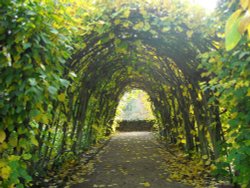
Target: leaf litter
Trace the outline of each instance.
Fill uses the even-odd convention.
[[[141,150],[140,152],[131,150],[128,143],[132,141],[128,139],[129,140],[123,140],[124,143],[123,148],[118,148],[122,151],[131,155],[131,158],[125,158],[129,156],[120,156],[117,150],[117,154],[124,162],[127,166],[121,165],[114,166],[112,163],[106,163],[104,171],[106,172],[103,178],[107,175],[116,176],[120,175],[122,180],[132,173],[131,172],[137,168],[136,163],[142,160],[149,160],[154,161],[155,165],[157,165],[159,169],[159,179],[163,179],[167,184],[176,182],[185,185],[197,188],[205,187],[210,188],[216,187],[218,183],[215,179],[210,176],[210,174],[212,167],[202,159],[198,157],[193,157],[191,158],[175,145],[170,145],[166,148],[163,144],[159,143],[156,139],[152,139],[151,143],[153,143],[155,147],[149,147],[141,142],[136,142],[148,151]],[[48,182],[45,187],[51,188],[60,186],[69,187],[76,184],[80,184],[86,181],[85,177],[94,173],[96,169],[95,166],[99,163],[103,163],[102,152],[114,152],[114,148],[111,148],[108,144],[93,160],[89,160],[86,164],[86,158],[81,158],[78,162],[74,161],[70,161],[64,164],[59,171],[49,173],[48,177],[44,179]],[[93,183],[92,187],[96,188],[107,187],[119,187],[119,183],[109,182],[111,183],[99,183]],[[153,187],[152,182],[146,177],[141,176],[140,180],[139,187]],[[135,164],[135,166],[130,166],[128,165]],[[151,150],[155,152],[150,153]],[[115,154],[112,156],[116,157]],[[101,146],[96,146],[100,148]]]

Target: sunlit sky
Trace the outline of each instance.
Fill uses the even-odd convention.
[[[216,7],[217,4],[219,0],[189,0],[193,3],[199,5],[205,8],[208,12],[212,12]]]

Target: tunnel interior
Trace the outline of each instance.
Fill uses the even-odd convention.
[[[213,157],[217,155],[216,142],[220,141],[220,125],[213,122],[219,117],[217,105],[209,103],[208,99],[212,93],[200,91],[200,82],[206,82],[206,79],[201,77],[202,71],[198,67],[200,60],[198,55],[214,47],[208,37],[202,31],[205,26],[199,12],[188,13],[187,9],[177,3],[178,8],[171,9],[171,6],[154,7],[130,3],[117,11],[115,7],[103,10],[101,18],[97,16],[92,27],[87,29],[82,41],[82,46],[70,59],[67,63],[69,75],[72,71],[77,75],[72,86],[68,91],[70,107],[73,112],[73,120],[71,136],[77,138],[73,145],[76,151],[80,151],[83,146],[81,141],[95,142],[103,135],[109,135],[112,131],[112,126],[115,116],[117,107],[124,92],[135,88],[143,90],[148,93],[153,104],[155,117],[159,127],[159,131],[163,131],[165,136],[170,142],[182,144],[186,151],[196,150],[202,154]]]

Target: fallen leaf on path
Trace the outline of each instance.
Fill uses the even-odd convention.
[[[143,183],[139,183],[145,187],[150,187],[151,186],[149,182],[145,182]]]

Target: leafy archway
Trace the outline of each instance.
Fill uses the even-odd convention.
[[[77,102],[73,105],[76,111],[74,119],[77,119],[73,125],[78,141],[75,141],[75,151],[81,151],[77,144],[82,138],[82,130],[84,126],[88,126],[88,134],[93,135],[92,124],[97,124],[101,127],[108,127],[114,117],[114,110],[118,103],[118,99],[126,87],[139,87],[148,92],[154,104],[156,116],[162,127],[170,139],[182,142],[187,150],[191,150],[196,149],[204,155],[212,157],[218,157],[216,146],[216,142],[221,140],[221,130],[218,111],[217,107],[206,105],[210,93],[203,93],[198,86],[201,79],[200,72],[196,70],[199,63],[198,55],[213,46],[208,37],[204,35],[202,31],[204,28],[203,22],[196,22],[199,15],[189,13],[184,5],[178,3],[172,7],[169,5],[158,7],[151,7],[147,4],[143,5],[135,3],[131,3],[118,8],[115,7],[102,10],[103,17],[97,17],[92,27],[82,39],[82,43],[83,47],[67,62],[69,69],[75,71],[79,78],[74,83],[73,88],[79,88],[77,93],[74,89],[71,95]],[[213,126],[209,125],[216,120],[217,124]],[[91,117],[87,116],[89,111],[92,115]],[[213,149],[209,149],[211,144]],[[208,133],[210,137],[206,136]]]

